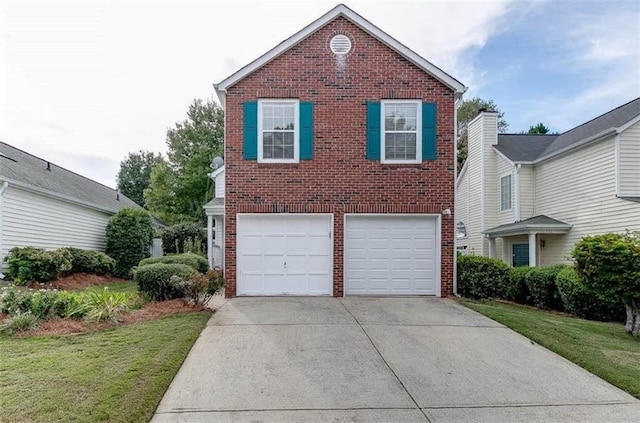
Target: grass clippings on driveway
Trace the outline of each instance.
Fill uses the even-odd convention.
[[[85,334],[65,336],[35,336],[19,338],[0,336],[0,421],[15,422],[148,422],[166,389],[211,315],[207,312],[170,315],[160,319]]]
[[[493,301],[481,302],[463,299],[460,303],[518,332],[539,344],[555,352],[640,399],[640,338],[634,338],[625,333],[623,324],[591,321],[544,311],[531,307]]]

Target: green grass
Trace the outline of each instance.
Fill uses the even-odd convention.
[[[147,422],[153,414],[166,389],[209,318],[210,314],[203,312],[172,315],[160,319],[98,332],[72,336],[9,338],[5,336],[0,337],[0,422]]]
[[[635,338],[625,333],[623,324],[590,321],[543,311],[532,307],[494,302],[480,302],[464,299],[460,303],[505,325],[543,346],[555,352],[640,399],[640,338]]]
[[[110,291],[126,292],[130,292],[134,293],[139,291],[136,283],[131,281],[121,281],[119,282],[115,282],[102,285],[91,286],[81,290],[82,291],[103,291],[104,287],[108,287]]]

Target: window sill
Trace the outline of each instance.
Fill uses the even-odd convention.
[[[381,163],[383,169],[400,169],[404,168],[417,169],[426,169],[428,168],[425,163]]]
[[[258,168],[295,168],[299,167],[300,162],[258,162]]]

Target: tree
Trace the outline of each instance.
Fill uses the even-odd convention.
[[[114,275],[119,277],[126,278],[130,278],[132,268],[137,265],[143,259],[149,257],[150,253],[150,247],[153,235],[152,219],[150,214],[145,209],[125,208],[117,212],[110,220],[106,228],[106,236],[107,240],[106,253],[116,261]]]
[[[547,127],[541,122],[536,125],[530,127],[527,133],[530,134],[545,134],[549,133],[550,129]]]
[[[457,111],[458,139],[457,145],[458,151],[458,172],[461,170],[467,157],[468,145],[468,124],[479,114],[481,109],[491,110],[498,113],[498,132],[506,132],[508,125],[504,118],[504,113],[500,111],[495,103],[491,100],[486,100],[476,97],[469,100],[463,101]]]
[[[141,151],[128,154],[127,158],[120,162],[120,169],[117,175],[117,187],[119,191],[141,206],[145,206],[143,194],[144,190],[149,187],[152,168],[162,160],[161,155],[152,152],[139,150]]]
[[[572,255],[576,263],[576,269],[585,287],[598,295],[601,299],[614,301],[625,305],[627,316],[625,328],[626,332],[634,336],[640,336],[640,232],[622,234],[614,233],[585,237],[575,245]]]
[[[180,219],[176,206],[175,187],[175,176],[166,161],[163,160],[152,169],[150,180],[150,184],[148,188],[144,190],[144,198],[147,208],[152,214],[165,223],[170,224],[177,223]]]

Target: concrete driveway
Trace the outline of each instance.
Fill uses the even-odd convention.
[[[161,402],[152,423],[180,422],[529,422],[640,422],[640,401],[501,325],[449,300],[422,298],[238,298],[227,301],[210,320]]]

